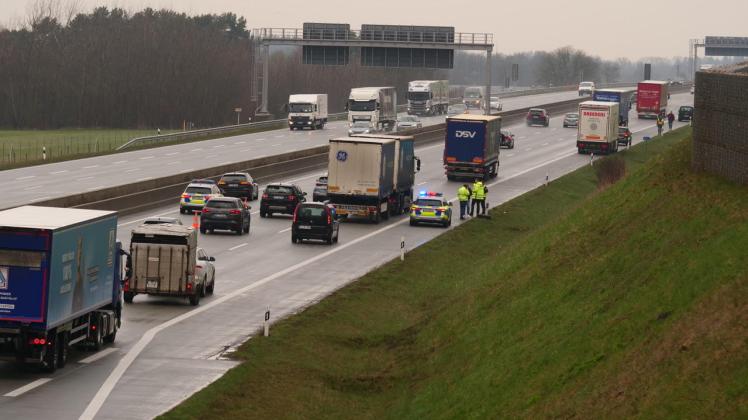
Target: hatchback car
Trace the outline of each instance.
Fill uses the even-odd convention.
[[[208,294],[213,294],[215,289],[215,268],[213,262],[215,262],[215,258],[209,255],[201,248],[197,248],[196,253],[197,260],[195,270],[195,277],[202,277],[202,282],[205,286],[201,292],[201,296]]]
[[[421,223],[438,224],[445,228],[450,226],[452,221],[452,214],[451,203],[445,199],[441,193],[429,192],[421,192],[418,197],[411,206],[410,211],[410,225],[415,226]]]
[[[272,217],[273,213],[289,214],[293,214],[298,204],[306,201],[306,193],[303,193],[299,187],[293,184],[287,184],[278,183],[274,184],[269,184],[264,191],[260,203],[260,216],[264,218],[268,216]]]
[[[568,113],[564,115],[563,126],[564,128],[571,127],[578,127],[579,119],[579,114],[577,113]]]
[[[500,101],[499,97],[491,97],[490,100],[490,108],[491,110],[502,111],[503,107],[502,103]]]
[[[526,117],[526,121],[528,126],[540,125],[547,127],[549,126],[550,117],[548,113],[545,109],[537,108],[531,108]]]
[[[506,130],[501,130],[501,136],[500,147],[505,147],[511,149],[515,148],[514,147],[515,141],[515,135],[510,132]]]
[[[256,200],[259,196],[259,186],[252,178],[249,173],[243,172],[239,172],[235,173],[228,173],[223,175],[218,182],[219,187],[225,196],[243,198],[250,200]]]
[[[200,215],[200,232],[204,234],[215,231],[216,229],[233,231],[238,234],[249,233],[251,221],[250,206],[245,205],[241,199],[234,197],[220,197],[213,198],[206,203]]]
[[[684,121],[691,121],[693,117],[694,109],[692,106],[681,106],[678,111],[678,120],[679,122]]]
[[[212,198],[217,197],[222,197],[222,194],[217,185],[201,183],[190,183],[181,196],[180,203],[180,213],[189,213],[190,211],[201,210],[206,202]]]
[[[418,128],[422,128],[422,122],[418,117],[414,116],[406,115],[408,116],[402,116],[397,118],[397,130],[405,129]]]
[[[304,239],[321,240],[331,244],[338,241],[340,224],[334,207],[330,205],[322,203],[310,202],[312,203],[301,203],[295,209],[292,226],[292,234],[291,238],[293,243],[301,243]]]

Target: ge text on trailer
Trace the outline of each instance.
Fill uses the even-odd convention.
[[[431,115],[446,114],[449,104],[449,90],[448,81],[410,81],[408,89],[408,115]]]
[[[25,206],[0,212],[0,358],[7,360],[40,364],[49,372],[66,365],[70,345],[87,345],[97,350],[106,342],[113,342],[121,321],[121,267],[120,244],[117,240],[117,212],[45,207]]]

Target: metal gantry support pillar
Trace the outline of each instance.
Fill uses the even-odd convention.
[[[691,75],[690,73],[691,80],[695,80],[695,74],[698,70],[699,66],[698,65],[698,48],[705,48],[705,41],[700,39],[691,39],[689,43],[689,56],[691,63]]]
[[[268,101],[269,79],[270,50],[270,43],[263,43],[261,48],[262,48],[263,61],[262,66],[263,66],[262,89],[261,105],[259,113],[266,115],[268,114]]]
[[[490,102],[491,98],[492,78],[492,48],[488,47],[486,51],[486,84],[485,105],[485,115],[490,115],[491,113]]]

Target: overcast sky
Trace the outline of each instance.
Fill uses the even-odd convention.
[[[305,1],[297,0],[262,1],[258,0],[78,0],[86,10],[98,5],[119,6],[131,10],[139,10],[145,7],[176,9],[191,14],[233,12],[246,18],[250,27],[301,27],[304,22],[348,23],[356,30],[363,24],[382,24],[454,26],[458,32],[489,32],[494,34],[495,51],[505,53],[533,50],[551,50],[561,46],[570,45],[603,58],[627,57],[633,59],[655,56],[668,57],[688,55],[688,40],[709,35],[748,36],[748,0],[712,0],[707,2],[690,0],[491,0],[474,0],[451,2],[452,6],[444,6],[445,2],[438,0],[376,0],[372,2],[328,0]],[[0,0],[0,23],[14,27],[27,13],[28,7],[35,0]]]

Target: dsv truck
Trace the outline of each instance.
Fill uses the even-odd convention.
[[[290,130],[307,128],[312,129],[323,129],[328,119],[328,98],[327,94],[295,94],[289,96],[288,111],[288,122]]]
[[[50,372],[65,366],[71,345],[88,346],[98,350],[105,343],[113,342],[121,322],[121,245],[116,241],[117,217],[115,212],[77,209],[25,206],[0,212],[0,357],[5,360],[37,364]]]
[[[448,81],[442,81],[426,80],[424,81],[413,81],[409,82],[408,91],[408,106],[407,110],[409,115],[431,115],[446,114],[449,106],[449,88]]]
[[[361,121],[365,121],[373,128],[378,131],[388,128],[394,127],[397,119],[397,96],[395,87],[365,87],[361,88],[355,88],[351,90],[346,108],[348,112],[348,120],[349,124]]]
[[[447,118],[444,154],[444,162],[445,170],[448,180],[454,180],[458,178],[481,178],[485,180],[498,175],[501,135],[501,117],[479,115],[463,114],[458,116]]]
[[[379,223],[381,219],[387,219],[391,216],[403,214],[410,206],[413,198],[415,172],[420,170],[420,161],[414,155],[413,136],[402,136],[370,135],[331,139],[328,164],[328,201],[335,207],[338,214],[344,217],[359,217],[366,218],[375,223]]]
[[[604,154],[615,153],[618,149],[618,132],[619,104],[614,102],[608,102],[586,101],[579,104],[579,113],[578,134],[577,143],[578,153],[583,154],[587,153]]]

